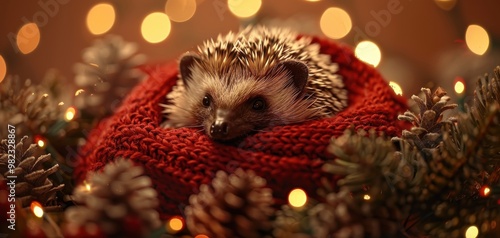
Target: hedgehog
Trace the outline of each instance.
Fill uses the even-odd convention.
[[[187,52],[179,58],[179,79],[171,92],[167,94],[167,103],[162,105],[166,119],[161,126],[170,128],[189,127],[199,128],[215,141],[230,141],[275,126],[299,123],[320,118],[330,117],[347,107],[348,96],[342,77],[337,74],[338,65],[332,62],[329,55],[320,54],[320,46],[312,41],[309,37],[301,36],[289,29],[283,28],[270,28],[263,26],[249,26],[236,33],[230,32],[207,41],[200,45],[197,52]]]

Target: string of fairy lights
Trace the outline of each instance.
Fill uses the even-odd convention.
[[[194,0],[167,0],[163,10],[151,12],[144,16],[139,31],[146,42],[153,44],[162,42],[167,39],[173,26],[172,22],[180,23],[188,21],[196,14],[197,6],[203,2]],[[338,40],[343,38],[351,32],[353,26],[351,17],[347,11],[338,7],[331,7],[324,10],[319,21],[319,25],[323,34],[332,39]],[[106,2],[96,4],[89,9],[86,18],[86,25],[90,33],[94,35],[102,35],[111,30],[116,21],[116,11],[114,5]],[[464,34],[464,39],[469,50],[476,55],[484,55],[490,47],[490,40],[487,30],[479,25],[473,24],[468,26]],[[40,41],[40,30],[36,24],[31,22],[21,26],[17,34],[17,47],[22,54],[29,54],[37,48]],[[262,7],[262,0],[227,0],[225,3],[232,14],[241,19],[248,19],[254,17]],[[360,60],[377,67],[382,59],[382,52],[378,45],[372,41],[365,40],[358,43],[355,48],[355,54]],[[308,203],[308,197],[304,190],[297,188],[289,192],[288,202],[291,207],[298,209],[302,208]],[[166,230],[172,234],[178,233],[186,228],[184,218],[177,216],[168,220],[165,224]],[[435,0],[436,5],[445,11],[450,11],[456,4],[457,0]],[[8,63],[0,53],[0,82],[6,77],[8,70]],[[465,83],[463,79],[457,77],[454,84],[454,89],[457,94],[462,94],[465,90]],[[475,225],[466,229],[465,238],[476,238],[479,234],[479,230]],[[35,202],[30,208],[36,217],[44,217],[43,210],[40,204]],[[77,113],[74,106],[68,107],[64,116],[66,121],[71,121]],[[396,93],[402,95],[402,89],[396,82],[388,82]],[[45,146],[44,140],[35,138],[35,142],[41,147]],[[491,190],[487,187],[482,190],[482,195],[487,196]],[[205,238],[208,236],[199,234],[194,238]],[[18,37],[27,34],[28,31],[31,37],[27,38]],[[364,200],[370,200],[370,195],[365,195]],[[308,2],[317,2],[322,0],[304,0]],[[75,91],[75,96],[79,94],[82,89]],[[85,186],[89,191],[92,186]]]

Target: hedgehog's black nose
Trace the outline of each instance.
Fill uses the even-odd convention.
[[[211,126],[210,130],[210,134],[214,137],[223,137],[227,135],[229,131],[228,123],[226,121],[220,120],[216,120]]]

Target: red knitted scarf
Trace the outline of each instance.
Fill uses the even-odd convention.
[[[397,120],[397,116],[406,110],[406,99],[396,95],[375,69],[357,59],[350,48],[325,39],[313,38],[313,42],[321,44],[321,53],[331,55],[331,60],[339,65],[339,73],[343,78],[349,93],[349,106],[334,117],[293,125],[277,126],[269,130],[249,136],[236,146],[217,143],[195,129],[182,128],[178,129],[166,129],[159,126],[163,119],[159,103],[165,103],[165,97],[177,80],[177,62],[172,62],[159,66],[148,66],[145,71],[149,74],[149,79],[134,88],[122,104],[111,117],[103,121],[90,133],[87,143],[81,148],[79,165],[75,169],[76,181],[83,181],[87,172],[100,169],[107,163],[119,157],[128,158],[144,167],[147,175],[151,177],[154,187],[158,192],[160,201],[160,211],[162,218],[181,214],[191,194],[197,193],[200,184],[209,183],[218,169],[231,172],[240,167],[246,170],[250,169],[266,179],[278,204],[285,202],[287,194],[292,188],[301,187],[311,196],[317,198],[316,189],[321,186],[320,177],[329,175],[323,172],[321,168],[327,155],[325,150],[332,136],[339,136],[350,126],[359,129],[382,131],[389,136],[397,136],[407,125]]]

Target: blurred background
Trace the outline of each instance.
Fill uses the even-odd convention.
[[[190,50],[207,39],[229,31],[237,31],[240,26],[257,23],[290,27],[305,33],[325,36],[352,46],[359,58],[376,66],[398,91],[407,97],[419,92],[421,87],[443,87],[454,97],[463,98],[470,94],[475,81],[479,76],[492,72],[493,68],[500,63],[499,47],[500,25],[496,15],[500,9],[500,2],[496,0],[467,1],[463,0],[380,0],[376,1],[354,0],[241,0],[96,1],[54,0],[25,1],[1,0],[0,8],[0,81],[9,75],[18,75],[20,79],[28,78],[38,83],[50,72],[58,72],[58,80],[63,80],[71,90],[78,90],[80,85],[74,79],[83,70],[75,63],[82,62],[92,65],[92,61],[82,52],[97,40],[112,34],[122,37],[124,54],[138,56],[133,60],[143,63],[157,62],[174,58],[186,51]]]

